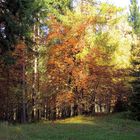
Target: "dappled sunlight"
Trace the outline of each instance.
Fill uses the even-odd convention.
[[[91,117],[77,116],[78,117],[74,117],[62,120],[57,120],[56,123],[61,124],[84,124],[95,125],[96,123],[95,122],[95,118]]]
[[[91,125],[95,125],[96,123],[96,118],[92,117],[80,116],[75,116],[77,117],[73,117],[59,120],[53,121],[43,121],[43,124],[57,125],[58,124],[80,124],[83,125],[81,124],[85,125],[83,124]]]

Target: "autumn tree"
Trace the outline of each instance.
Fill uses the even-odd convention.
[[[58,110],[60,114],[71,112],[67,114],[75,114],[75,115],[88,113],[93,115],[95,112],[95,107],[98,103],[100,107],[101,106],[105,106],[104,108],[107,112],[111,112],[111,106],[114,106],[118,98],[117,94],[120,94],[117,88],[124,81],[121,78],[123,72],[125,71],[120,68],[116,69],[116,61],[119,60],[115,57],[121,57],[120,55],[113,57],[117,52],[119,47],[121,47],[123,42],[125,46],[126,39],[121,41],[120,40],[123,35],[123,31],[121,31],[119,27],[115,33],[116,26],[119,26],[119,21],[116,17],[116,12],[121,11],[114,6],[111,10],[109,5],[105,4],[100,5],[97,10],[89,4],[84,12],[75,12],[67,11],[67,15],[61,16],[59,20],[53,16],[50,17],[51,21],[53,21],[50,25],[50,32],[47,38],[48,45],[50,46],[49,57],[50,55],[47,65],[47,71],[48,83],[46,88],[48,92],[47,93],[50,98],[54,100],[53,108],[56,115]],[[70,94],[67,93],[71,93],[71,103],[69,106],[66,101],[66,96]],[[62,97],[61,102],[65,103],[65,105],[57,107],[58,102],[57,97]],[[118,38],[115,42],[112,38],[117,37],[113,35],[118,32],[122,33]],[[128,53],[131,48],[128,43],[129,50],[127,47]],[[128,65],[124,66],[124,70],[129,65],[128,61]],[[128,60],[129,62],[130,52],[128,54]],[[110,29],[113,29],[113,33],[110,32]],[[125,84],[122,84],[122,90]],[[128,92],[123,90],[120,92]],[[65,109],[62,107],[67,106]],[[122,93],[122,99],[124,96]],[[63,112],[62,110],[68,110]],[[66,94],[64,97],[64,93]],[[104,95],[104,99],[102,98]],[[61,22],[58,21],[61,20]]]

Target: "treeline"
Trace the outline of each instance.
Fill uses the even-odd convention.
[[[132,96],[133,91],[131,84],[135,82],[133,77],[131,76],[132,66],[132,56],[137,56],[132,53],[137,50],[132,47],[138,44],[138,33],[134,32],[134,28],[131,24],[135,21],[130,19],[135,15],[130,15],[129,21],[131,25],[128,22],[128,18],[124,16],[125,12],[121,8],[105,3],[101,3],[94,1],[85,0],[78,3],[76,1],[66,0],[59,1],[55,0],[51,1],[44,0],[39,2],[33,0],[29,2],[25,0],[13,1],[8,0],[0,2],[1,9],[0,34],[1,43],[0,54],[0,119],[5,121],[14,122],[27,122],[38,121],[42,119],[47,119],[51,120],[64,118],[79,115],[94,115],[97,113],[108,113],[128,110],[129,106],[133,107],[129,97]],[[134,3],[132,2],[130,7],[133,7]],[[134,39],[136,40],[134,44]]]

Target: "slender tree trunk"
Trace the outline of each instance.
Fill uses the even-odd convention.
[[[24,59],[22,71],[22,123],[26,123],[27,120],[26,115],[26,84],[25,79],[26,81],[25,76],[25,70],[26,72],[25,65],[25,50],[23,50],[23,59]]]
[[[71,114],[70,115],[71,117],[74,116],[74,103],[72,103],[71,106]]]
[[[7,78],[6,85],[7,83],[6,96],[6,111],[5,115],[7,115],[5,117],[6,121],[9,121],[9,100],[8,102],[9,98],[8,100],[9,96],[9,71],[8,67],[6,67],[7,71]]]
[[[37,90],[36,86],[37,78],[37,59],[35,56],[34,63],[34,67],[33,65],[34,69],[33,78],[33,83],[32,88],[33,86],[32,97],[32,118],[34,122],[36,118],[36,116],[37,106],[36,108],[37,104],[37,100],[36,102],[37,94]]]
[[[91,102],[90,111],[92,116],[95,115],[95,100],[96,98],[95,93],[92,93]]]
[[[36,41],[37,45],[35,45],[34,50],[35,52],[34,57],[33,72],[34,70],[33,77],[33,81],[32,88],[33,86],[32,97],[32,118],[35,122],[35,120],[39,120],[40,118],[40,109],[38,108],[39,106],[39,81],[38,66],[38,55],[37,57],[38,53],[37,55],[38,51],[38,49],[39,45],[38,47],[39,41],[38,43],[40,32],[40,30],[38,26],[36,25],[34,25],[34,37],[33,39],[35,43]]]
[[[110,113],[111,107],[111,99],[110,95],[108,95],[106,101],[106,112],[109,113]]]

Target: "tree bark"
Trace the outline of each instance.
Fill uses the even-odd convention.
[[[26,115],[26,91],[25,87],[26,89],[26,84],[25,79],[26,81],[25,76],[25,50],[23,50],[23,59],[24,59],[22,73],[22,120],[21,118],[22,122],[22,123],[26,123],[27,120]]]

